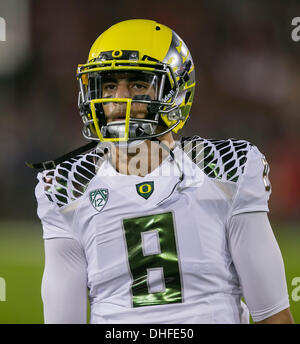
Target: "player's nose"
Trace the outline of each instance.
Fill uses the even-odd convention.
[[[120,81],[117,86],[117,88],[115,96],[117,98],[130,98],[130,93],[128,85],[126,82],[127,81]]]

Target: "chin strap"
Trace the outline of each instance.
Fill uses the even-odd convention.
[[[26,165],[31,168],[39,170],[46,170],[55,169],[57,165],[58,165],[63,162],[83,153],[94,148],[98,145],[99,141],[93,141],[72,151],[56,159],[38,163],[31,163],[25,162]]]

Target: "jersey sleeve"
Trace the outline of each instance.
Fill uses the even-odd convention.
[[[233,200],[232,211],[231,216],[242,213],[262,211],[267,212],[269,211],[268,202],[271,191],[271,185],[268,178],[269,166],[263,154],[258,150],[256,146],[252,146],[247,155],[247,160],[244,171],[239,180],[239,184],[237,188],[236,194]]]
[[[255,322],[263,320],[289,307],[289,298],[286,280],[284,262],[279,246],[273,232],[266,213],[258,212],[252,212],[238,215],[231,218],[228,229],[228,241],[230,250],[234,265],[239,277],[243,292],[244,297],[252,317]]]
[[[43,239],[60,238],[58,237],[67,238],[71,238],[75,239],[74,235],[72,234],[68,225],[60,212],[58,206],[54,203],[50,201],[46,194],[45,190],[44,175],[40,172],[37,177],[39,181],[35,189],[35,194],[37,202],[37,214],[41,221],[43,229]]]
[[[46,240],[44,244],[45,250],[45,265],[42,283],[41,295],[44,307],[44,322],[47,324],[81,324],[86,323],[87,313],[87,264],[84,252],[81,246],[77,241],[64,238],[58,238],[51,240]]]

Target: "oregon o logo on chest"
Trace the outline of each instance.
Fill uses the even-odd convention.
[[[136,185],[136,189],[138,194],[145,199],[148,199],[150,197],[154,190],[154,182],[152,181],[148,182],[145,182],[137,184]]]
[[[143,184],[145,185],[141,185],[139,188],[139,192],[145,194],[145,193],[149,193],[151,190],[151,185],[149,184]]]

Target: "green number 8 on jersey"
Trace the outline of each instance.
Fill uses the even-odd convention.
[[[174,227],[173,216],[171,212],[165,213],[125,219],[123,221],[128,254],[129,267],[131,272],[133,281],[131,286],[131,290],[133,299],[133,307],[158,305],[182,302],[181,280],[178,262],[178,255]]]

